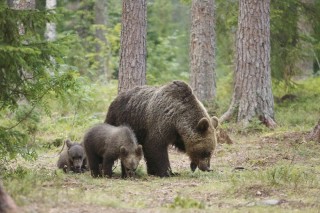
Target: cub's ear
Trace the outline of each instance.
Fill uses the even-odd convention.
[[[120,157],[124,157],[128,155],[128,153],[127,149],[123,146],[121,146],[120,149]]]
[[[72,147],[72,143],[68,138],[65,142],[65,144],[66,144],[68,149],[70,149],[71,145]]]
[[[214,116],[211,118],[212,124],[216,130],[217,126],[218,128],[219,123],[219,119],[215,116]]]
[[[201,119],[198,123],[196,128],[199,132],[203,133],[203,132],[207,131],[208,127],[209,127],[209,123],[208,119],[204,117],[204,118]]]
[[[142,151],[142,145],[138,145],[137,149],[136,150],[136,155],[138,156],[142,156],[143,149]]]

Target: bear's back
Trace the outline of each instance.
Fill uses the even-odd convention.
[[[133,129],[136,126],[144,125],[146,108],[147,108],[149,101],[154,94],[156,87],[140,86],[141,87],[136,87],[126,92],[120,93],[112,103],[109,107],[105,122],[111,125],[118,126],[124,124],[130,125]]]
[[[135,143],[137,143],[136,140],[135,136],[133,132],[129,127],[125,126],[114,126],[109,124],[103,123],[95,126],[90,129],[87,133],[84,139],[85,146],[90,146],[95,149],[98,150],[104,149],[105,145],[106,146],[110,149],[117,149],[121,147],[119,146]]]

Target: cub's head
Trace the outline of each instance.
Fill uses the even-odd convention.
[[[212,117],[210,120],[205,117],[198,122],[195,131],[195,135],[192,140],[187,147],[187,153],[190,158],[191,162],[190,166],[192,171],[195,171],[197,167],[202,171],[211,171],[210,166],[210,160],[214,150],[216,146],[216,129],[218,125],[218,120],[216,117]]]
[[[120,156],[122,167],[122,177],[134,177],[135,173],[136,170],[142,157],[143,152],[142,150],[142,146],[140,145],[138,145],[133,148],[134,149],[129,149],[124,146],[121,146],[120,149]]]
[[[73,171],[77,173],[81,173],[82,172],[81,168],[83,164],[85,157],[85,152],[83,147],[81,144],[74,142],[73,144],[69,139],[65,142],[67,146],[68,158],[71,165],[72,168],[73,166]]]

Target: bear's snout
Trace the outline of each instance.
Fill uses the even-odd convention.
[[[134,177],[135,177],[135,169],[127,169],[126,174],[127,172],[127,176],[131,178]]]
[[[202,171],[212,171],[210,168],[210,160],[206,158],[207,159],[200,160],[198,164],[198,168]]]

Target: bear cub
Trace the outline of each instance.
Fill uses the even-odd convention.
[[[75,142],[71,142],[68,138],[65,142],[67,149],[63,151],[60,155],[57,163],[57,167],[62,170],[66,173],[70,171],[72,171],[76,173],[81,173],[86,171],[87,169],[87,165],[85,152],[83,147],[82,144]]]
[[[112,177],[112,169],[115,160],[120,159],[121,163],[122,178],[133,177],[141,159],[143,154],[142,147],[141,145],[138,145],[136,137],[132,129],[127,126],[118,126],[118,127],[103,123],[104,124],[99,124],[93,127],[85,134],[83,142],[89,165],[91,172],[92,177],[105,176]],[[102,165],[102,169],[100,169],[100,165]]]

